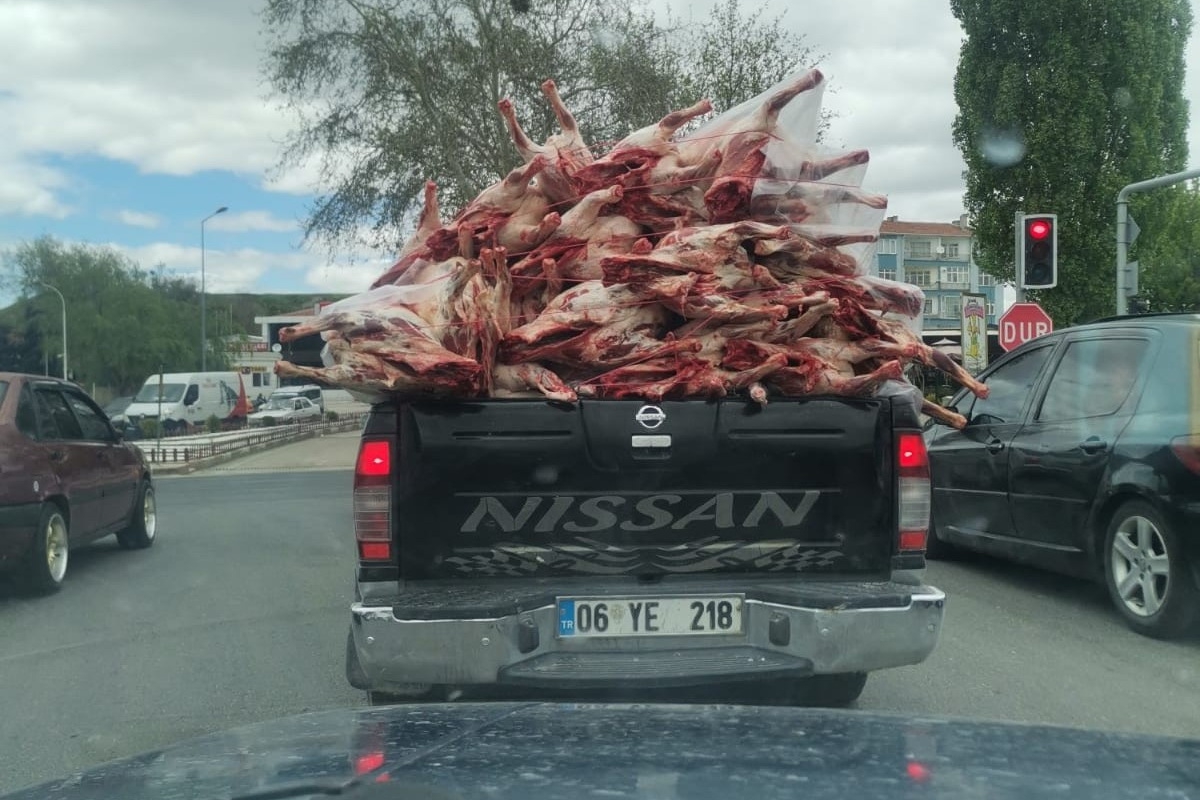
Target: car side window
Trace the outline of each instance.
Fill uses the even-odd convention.
[[[38,389],[36,393],[45,418],[52,422],[52,431],[43,427],[44,438],[64,440],[82,440],[84,436],[78,421],[60,392],[50,389]]]
[[[989,391],[987,398],[977,398],[971,407],[969,419],[971,424],[998,424],[1019,422],[1024,405],[1031,393],[1041,371],[1053,349],[1052,345],[1038,348],[1023,354],[996,369],[984,381]]]
[[[19,431],[31,439],[41,438],[38,428],[38,420],[35,408],[33,394],[29,387],[24,386],[18,399],[15,422]]]
[[[1069,344],[1052,377],[1037,418],[1041,421],[1068,420],[1111,415],[1122,406],[1132,390],[1137,378],[1140,364],[1150,344],[1146,339],[1098,339],[1073,342]]]
[[[66,392],[65,396],[68,404],[78,420],[82,433],[82,438],[92,441],[113,441],[113,434],[101,412],[93,407],[86,399],[74,392]]]
[[[192,405],[197,402],[199,394],[199,388],[197,384],[188,385],[183,401],[184,405]]]

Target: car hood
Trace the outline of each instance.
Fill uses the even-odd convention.
[[[311,713],[214,734],[6,795],[7,800],[140,799],[339,796],[345,798],[556,798],[615,797],[735,799],[951,797],[1078,798],[1195,796],[1200,789],[1200,741],[1079,731],[1073,729],[856,712],[763,707],[517,703],[420,704]]]
[[[293,413],[294,409],[284,409],[282,410],[262,410],[249,414],[249,418],[261,418],[269,416],[282,416]]]
[[[157,415],[159,408],[159,403],[157,401],[145,403],[131,403],[122,413],[127,416],[138,416]],[[178,401],[165,401],[161,404],[164,409],[169,409],[178,405]]]

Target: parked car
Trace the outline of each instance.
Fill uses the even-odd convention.
[[[272,393],[271,398],[279,398],[283,399],[297,397],[304,397],[312,401],[322,412],[326,411],[324,393],[321,387],[315,384],[307,384],[305,385],[297,385],[281,386]]]
[[[127,440],[137,440],[143,437],[142,429],[125,413],[133,400],[133,396],[117,397],[104,406],[103,410],[114,428]]]
[[[319,420],[322,416],[321,408],[307,398],[295,396],[281,397],[272,396],[258,411],[248,416],[248,424],[252,427],[273,424],[283,424]]]
[[[124,416],[124,412],[133,401],[133,396],[116,397],[103,407],[103,410],[111,421],[115,421]]]
[[[71,549],[114,533],[125,548],[145,548],[153,544],[157,530],[155,494],[149,465],[139,449],[125,442],[101,409],[80,387],[61,379],[0,372],[0,568],[13,570],[35,590],[56,591],[65,579]]]
[[[1108,319],[1044,335],[1005,355],[980,375],[991,393],[983,400],[961,391],[950,404],[969,421],[963,430],[927,422],[926,439],[931,463],[933,516],[930,558],[948,556],[951,547],[963,547],[1054,570],[1104,580],[1115,607],[1131,628],[1149,636],[1169,638],[1191,630],[1200,618],[1200,352],[1200,314],[1162,314]]]

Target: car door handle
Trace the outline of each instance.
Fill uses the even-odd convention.
[[[1003,442],[997,438],[994,437],[986,443],[987,450],[994,454],[999,453],[1003,450],[1005,446]]]
[[[51,461],[56,462],[60,462],[65,460],[65,452],[61,450],[51,450],[49,453],[49,457]]]
[[[1107,442],[1093,436],[1082,442],[1079,446],[1085,453],[1092,454],[1102,452],[1106,450],[1108,446]]]

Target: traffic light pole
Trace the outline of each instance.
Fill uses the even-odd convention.
[[[1022,251],[1023,247],[1022,234],[1022,221],[1025,214],[1021,209],[1015,213],[1014,222],[1014,271],[1015,303],[1025,303],[1025,291],[1022,285]]]
[[[1130,184],[1121,189],[1117,197],[1117,218],[1116,239],[1117,247],[1116,280],[1116,303],[1117,315],[1124,315],[1128,313],[1126,290],[1126,272],[1128,265],[1129,231],[1129,220],[1128,199],[1131,194],[1172,185],[1200,177],[1200,169],[1196,169],[1162,176]]]

